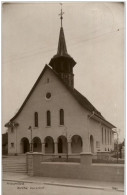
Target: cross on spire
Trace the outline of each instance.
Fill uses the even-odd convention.
[[[64,12],[62,10],[62,3],[60,3],[61,7],[61,13],[58,15],[60,15],[61,23],[61,28],[62,26],[62,21]]]

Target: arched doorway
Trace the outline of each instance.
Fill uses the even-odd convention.
[[[48,136],[45,138],[45,153],[54,153],[54,142],[52,137]]]
[[[58,139],[58,153],[67,153],[67,138],[64,136],[60,136]]]
[[[91,153],[94,153],[94,140],[92,135],[90,135],[90,143]]]
[[[81,153],[82,151],[82,140],[81,136],[77,135],[72,136],[72,137],[71,141],[72,139],[71,145],[72,149],[72,153]]]
[[[30,147],[28,138],[25,138],[25,137],[21,139],[21,153],[25,153],[30,151]]]
[[[40,138],[38,137],[34,137],[32,141],[33,145],[33,152],[41,152],[42,151],[41,142]]]

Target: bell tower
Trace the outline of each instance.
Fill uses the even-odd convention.
[[[57,54],[53,56],[54,57],[50,60],[49,64],[53,69],[54,71],[58,73],[65,83],[69,86],[73,88],[74,86],[74,80],[73,67],[74,67],[76,63],[72,57],[68,54],[66,44],[64,33],[64,31],[62,25],[62,21],[64,12],[62,11],[62,7],[61,9],[61,13],[58,15],[60,15],[61,23],[59,38],[57,53]]]

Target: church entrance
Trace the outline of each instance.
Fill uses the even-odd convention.
[[[58,153],[67,153],[67,138],[64,136],[60,136],[58,139]]]
[[[41,152],[42,151],[41,142],[40,138],[38,137],[34,137],[32,142],[33,144],[33,152]]]
[[[54,142],[52,137],[48,136],[45,138],[45,153],[54,153]]]
[[[62,140],[63,139],[59,138],[58,145],[58,153],[62,153],[63,151],[63,145]]]
[[[28,138],[25,138],[25,137],[21,139],[21,153],[24,153],[29,152],[30,148],[29,146],[29,142]]]
[[[82,139],[79,135],[75,135],[72,137],[72,141],[71,145],[72,149],[72,153],[81,153],[82,151]]]

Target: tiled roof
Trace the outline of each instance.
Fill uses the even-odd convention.
[[[92,112],[93,110],[95,112],[103,118],[103,117],[99,111],[89,102],[87,98],[83,96],[80,92],[75,89],[74,89],[73,93],[76,98],[80,103],[81,104],[83,104],[81,105],[87,109]]]

